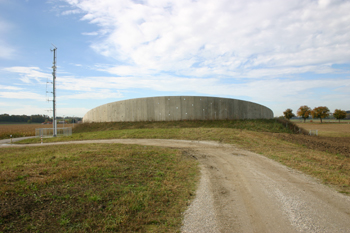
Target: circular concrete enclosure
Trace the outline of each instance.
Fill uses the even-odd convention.
[[[90,110],[84,115],[83,120],[84,123],[93,122],[116,122],[149,121],[168,121],[191,120],[216,120],[251,119],[268,119],[273,118],[273,113],[271,109],[256,103],[235,99],[212,97],[186,96],[165,96],[161,97],[153,97],[132,99],[114,102],[102,105]]]

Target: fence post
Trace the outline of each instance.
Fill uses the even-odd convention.
[[[41,144],[43,144],[43,139],[41,135]]]

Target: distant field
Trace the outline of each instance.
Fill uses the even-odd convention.
[[[52,124],[41,125],[43,124],[37,124],[31,123],[33,124],[26,124],[21,123],[17,124],[0,124],[0,139],[3,139],[10,138],[10,135],[15,138],[15,137],[34,136],[35,136],[35,129],[38,128],[52,128]],[[72,124],[65,124],[64,126],[67,127],[71,127],[74,125]],[[64,124],[58,124],[57,127],[63,127],[63,125]]]
[[[309,123],[302,123],[293,121],[298,125],[298,126],[303,128],[308,131],[311,130],[318,130],[318,132],[319,136],[338,137],[350,137],[350,123]]]
[[[325,123],[339,123],[339,121],[339,120],[333,119],[323,119],[322,122]],[[305,123],[320,123],[320,119],[306,119]],[[291,122],[298,123],[302,123],[305,121],[302,119],[294,119],[290,121],[293,121]],[[340,120],[340,122],[341,123],[349,123],[350,121],[350,119],[342,119],[344,120]]]

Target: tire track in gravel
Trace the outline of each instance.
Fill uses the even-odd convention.
[[[184,149],[199,160],[201,168],[202,176],[196,197],[185,213],[182,232],[349,232],[350,226],[350,198],[335,191],[321,184],[316,180],[299,172],[284,166],[263,156],[247,151],[239,149],[232,145],[222,144],[214,142],[178,140],[146,139],[112,139],[106,140],[77,141],[26,145],[0,145],[13,147],[34,146],[42,146],[68,144],[113,143],[148,145]]]

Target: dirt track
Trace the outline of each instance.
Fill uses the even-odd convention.
[[[221,232],[349,232],[350,226],[350,198],[334,191],[311,178],[260,155],[251,152],[238,149],[233,146],[212,142],[204,142],[173,140],[149,139],[115,139],[111,140],[85,141],[78,142],[48,143],[43,145],[54,145],[68,143],[117,143],[162,146],[182,149],[188,154],[200,160],[203,174],[209,179],[206,189],[213,201],[213,215],[217,226],[211,229],[205,228],[206,214],[198,214],[194,221],[198,223],[195,232],[213,232],[217,229]],[[27,145],[15,145],[19,146],[29,146]],[[41,146],[37,144],[32,146]]]

